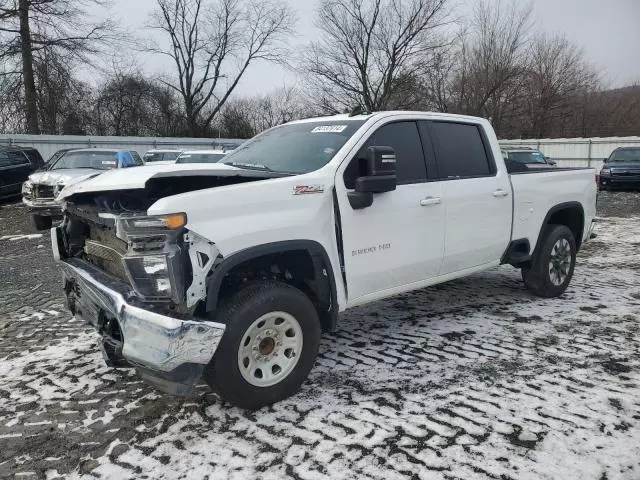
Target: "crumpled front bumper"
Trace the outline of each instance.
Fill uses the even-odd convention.
[[[71,312],[94,326],[103,337],[103,351],[109,363],[115,364],[122,358],[135,367],[147,382],[166,392],[177,395],[188,395],[200,377],[205,366],[212,358],[225,330],[224,324],[186,317],[176,318],[169,314],[159,313],[150,310],[132,294],[128,285],[106,274],[83,260],[72,258],[61,258],[57,231],[54,227],[51,232],[54,257],[62,266],[65,289]],[[115,344],[110,331],[115,320],[119,329]]]
[[[62,216],[62,207],[61,203],[55,200],[49,199],[45,199],[37,200],[29,199],[23,196],[23,203],[28,207],[31,212],[46,216]]]

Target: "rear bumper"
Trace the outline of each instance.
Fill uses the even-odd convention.
[[[51,231],[54,257],[62,266],[64,283],[70,310],[98,330],[103,340],[103,351],[108,363],[114,365],[123,364],[122,360],[137,368],[145,380],[164,391],[179,395],[188,394],[200,377],[205,365],[212,359],[226,327],[219,323],[201,320],[190,317],[176,318],[168,312],[159,313],[149,309],[133,295],[128,285],[113,278],[82,260],[61,258],[57,229]]]
[[[23,203],[28,207],[30,212],[40,215],[45,216],[61,216],[62,212],[61,203],[51,199],[33,200],[28,199],[23,196]]]

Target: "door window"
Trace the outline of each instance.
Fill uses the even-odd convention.
[[[487,153],[479,126],[470,124],[447,122],[431,122],[430,130],[436,154],[439,178],[456,178],[489,176],[495,173],[495,168]]]
[[[356,178],[365,174],[366,149],[371,146],[382,146],[394,148],[396,156],[396,168],[397,184],[407,184],[425,182],[427,177],[426,165],[420,136],[416,122],[410,121],[402,121],[387,124],[381,127],[371,135],[363,147],[345,170],[344,177],[345,186],[350,189],[354,188]]]
[[[26,165],[28,164],[27,158],[20,152],[8,151],[10,152],[0,152],[0,167],[6,167]]]

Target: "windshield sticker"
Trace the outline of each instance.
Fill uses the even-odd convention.
[[[344,131],[347,127],[347,125],[326,125],[322,126],[318,126],[312,129],[311,133],[340,133]]]
[[[324,192],[324,185],[299,185],[294,187],[293,195],[318,194]]]
[[[116,163],[115,161],[104,161],[104,159],[101,163],[103,164],[101,165],[109,165],[113,166],[117,164]]]

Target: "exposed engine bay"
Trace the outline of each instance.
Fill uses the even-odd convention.
[[[184,214],[157,216],[147,216],[147,209],[159,199],[185,192],[250,181],[260,178],[230,177],[191,177],[150,179],[144,189],[123,190],[75,194],[67,200],[64,209],[64,219],[60,229],[61,253],[68,257],[79,259],[90,264],[122,283],[130,286],[132,295],[143,301],[155,304],[163,310],[167,308],[176,313],[193,314],[201,301],[206,298],[206,278],[219,256],[215,245],[185,228],[187,219]]]

